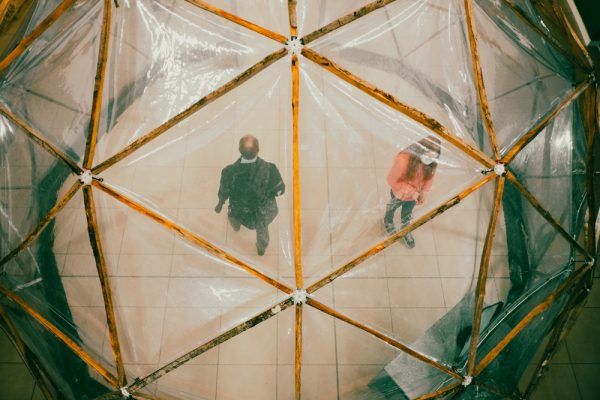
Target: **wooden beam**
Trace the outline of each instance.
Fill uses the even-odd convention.
[[[83,190],[84,204],[91,247],[93,251],[101,287],[111,346],[117,371],[119,386],[122,387],[126,385],[127,381],[119,340],[113,302],[113,297],[101,240],[96,213],[94,198],[91,186],[85,186]]]
[[[48,212],[36,226],[18,246],[0,260],[0,266],[4,265],[26,248],[38,237],[45,228],[55,217],[58,213],[71,199],[77,192],[81,186],[81,184],[79,180],[72,185],[64,196],[59,200],[55,206],[51,208]]]
[[[259,271],[241,260],[219,248],[208,241],[185,228],[180,226],[171,220],[118,192],[111,187],[102,182],[94,180],[93,185],[107,194],[141,214],[151,219],[155,222],[167,229],[177,234],[186,240],[196,245],[201,247],[210,253],[225,261],[236,265],[255,277],[256,277],[287,294],[291,294],[293,290],[285,285]]]
[[[479,99],[480,109],[489,139],[490,144],[495,161],[500,159],[496,135],[489,107],[488,97],[486,92],[479,54],[479,49],[476,18],[474,12],[473,0],[464,0],[467,27],[472,65],[478,98]]]
[[[462,376],[451,368],[426,355],[423,354],[401,343],[394,339],[344,315],[330,307],[312,298],[309,298],[306,303],[316,309],[335,318],[345,322],[362,330],[383,341],[389,345],[396,348],[421,361],[426,364],[431,366],[461,381],[464,380]]]
[[[302,355],[302,338],[303,316],[303,309],[301,304],[295,306],[295,399],[300,400],[301,398],[302,376],[301,378]]]
[[[491,255],[498,218],[501,208],[505,182],[505,178],[502,176],[496,179],[495,196],[492,211],[490,217],[480,264],[476,289],[476,300],[474,310],[474,316],[467,368],[467,375],[472,377],[475,367],[477,349],[479,344],[481,319],[485,299],[487,278],[488,274]]]
[[[102,100],[108,55],[111,20],[111,8],[112,0],[104,0],[104,7],[100,37],[96,72],[94,84],[94,89],[92,103],[91,115],[86,143],[86,147],[84,156],[83,165],[85,169],[91,169],[94,157],[98,135],[101,110],[102,110]]]
[[[368,258],[382,251],[406,235],[442,213],[460,203],[465,198],[478,189],[495,178],[494,174],[488,174],[483,178],[433,210],[414,221],[406,227],[398,231],[387,239],[367,250],[357,257],[326,276],[306,289],[308,293],[313,293],[324,286],[330,283],[334,280],[350,271]]]
[[[565,99],[563,99],[560,103],[547,113],[526,133],[517,141],[513,147],[508,150],[501,160],[501,162],[506,164],[511,162],[517,154],[541,132],[554,118],[557,115],[582,94],[590,84],[589,78],[578,84]]]
[[[40,314],[26,302],[10,290],[0,286],[0,293],[4,295],[38,322],[58,339],[62,342],[86,363],[102,376],[106,381],[115,387],[118,387],[118,380],[85,350],[67,336],[58,328]]]
[[[27,36],[26,35],[16,46],[0,63],[0,72],[4,71],[7,67],[27,49],[31,43],[35,41],[39,37],[74,4],[76,0],[64,0]]]
[[[303,287],[302,252],[302,248],[301,213],[301,201],[299,155],[299,62],[298,57],[294,54],[292,58],[292,117],[293,141],[292,145],[293,157],[293,215],[294,237],[294,260],[296,284],[297,289]]]
[[[377,0],[363,6],[344,16],[335,20],[324,26],[306,35],[301,39],[304,44],[308,44],[325,35],[340,28],[385,6],[392,3],[397,0]]]
[[[514,327],[480,360],[475,369],[475,375],[479,375],[489,365],[516,336],[526,327],[527,327],[532,320],[545,311],[551,306],[558,296],[575,284],[593,265],[589,263],[578,270],[572,275],[557,289],[553,292],[541,303],[536,306],[529,312]]]
[[[293,305],[292,299],[288,298],[278,304],[274,307],[259,314],[227,331],[215,338],[199,346],[167,364],[143,378],[135,380],[127,389],[132,393],[137,391],[184,364],[196,357],[238,335],[255,326],[269,319]]]
[[[288,13],[289,17],[290,33],[291,37],[296,37],[297,35],[297,0],[288,0]]]
[[[272,31],[253,23],[239,17],[226,11],[216,7],[202,0],[186,0],[187,2],[213,14],[217,15],[266,37],[283,44],[287,41],[286,37],[278,33]]]
[[[3,105],[0,103],[0,114],[2,114],[16,125],[21,128],[26,135],[32,140],[39,145],[46,151],[69,167],[73,173],[80,174],[82,170],[72,159],[61,150],[51,143],[44,135],[28,124]]]
[[[449,130],[436,120],[420,111],[398,100],[394,96],[379,89],[354,75],[329,59],[310,49],[304,46],[302,53],[304,56],[375,99],[402,113],[414,121],[424,126],[468,155],[485,166],[491,168],[496,163],[480,150],[473,147],[461,139],[449,132]]]
[[[201,109],[239,86],[278,60],[287,55],[287,49],[283,48],[267,56],[218,89],[206,95],[186,109],[162,124],[136,140],[111,157],[92,168],[93,175],[99,174],[126,157],[149,142],[155,139],[171,128]]]

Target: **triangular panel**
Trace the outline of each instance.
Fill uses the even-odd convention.
[[[113,271],[110,279],[114,295],[115,311],[126,370],[132,376],[143,376],[203,342],[208,341],[234,325],[254,315],[257,309],[266,309],[281,299],[284,294],[266,283],[241,271],[237,266],[210,254],[136,211],[125,206],[99,190],[94,190],[97,207],[99,228],[108,263],[108,270]],[[210,351],[205,357],[212,357]]]
[[[396,1],[326,36],[309,46],[357,76],[384,91],[393,95],[402,102],[434,118],[457,136],[474,145],[483,147],[486,143],[484,136],[479,137],[477,122],[477,107],[475,87],[473,82],[468,43],[466,38],[462,0],[429,0],[417,2]],[[408,34],[412,39],[406,40]]]
[[[425,179],[426,167],[419,160],[419,153],[429,146],[433,148],[437,139],[432,132],[385,105],[380,103],[308,61],[303,59],[300,92],[300,169],[304,273],[307,278],[325,274],[332,268],[350,260],[388,238],[391,233],[403,226],[402,209],[395,208],[394,225],[384,218],[387,210],[400,204],[391,197],[391,186],[408,206],[413,205],[412,220],[419,218],[483,178],[478,164],[466,155],[443,140],[439,141],[441,152],[435,171]],[[406,178],[409,170],[414,172],[413,178]],[[405,212],[405,221],[409,220],[407,208]],[[423,178],[414,179],[416,173]]]
[[[99,139],[97,161],[102,161],[137,139],[156,128],[204,97],[222,86],[262,59],[282,46],[271,40],[197,7],[183,0],[169,1],[145,0],[125,3],[115,11],[113,42],[108,60],[107,82],[102,118],[101,134],[108,131],[109,139]],[[123,59],[131,60],[126,64]]]

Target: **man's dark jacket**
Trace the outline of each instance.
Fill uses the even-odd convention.
[[[249,229],[254,229],[258,223],[270,224],[278,213],[275,197],[285,193],[285,185],[275,164],[266,161],[258,157],[256,161],[251,163],[242,163],[240,158],[234,163],[222,169],[218,196],[221,203],[229,198],[229,214]]]

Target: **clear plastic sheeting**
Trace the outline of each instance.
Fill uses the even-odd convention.
[[[76,0],[39,32],[34,29],[63,2],[37,1],[14,43],[37,34],[28,46],[8,48],[0,64],[0,325],[26,348],[26,361],[44,377],[54,397],[79,400],[120,398],[177,399],[303,399],[400,400],[421,398],[488,399],[522,397],[536,371],[532,367],[579,288],[591,267],[593,245],[581,245],[586,214],[593,214],[586,181],[589,110],[595,110],[588,75],[571,62],[581,57],[557,47],[553,31],[541,22],[537,2],[477,0],[286,1],[196,0]]]

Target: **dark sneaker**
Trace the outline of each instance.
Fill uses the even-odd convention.
[[[393,223],[388,223],[384,221],[384,226],[386,231],[388,235],[392,235],[396,233],[396,229]]]
[[[231,219],[229,219],[229,222],[232,228],[235,232],[237,232],[239,231],[241,227],[241,223],[235,220]]]
[[[267,249],[262,249],[258,247],[257,248],[257,253],[259,256],[263,256],[265,254],[265,250]]]
[[[407,248],[411,249],[415,247],[415,242],[414,238],[411,233],[407,233],[403,238],[403,240]]]

